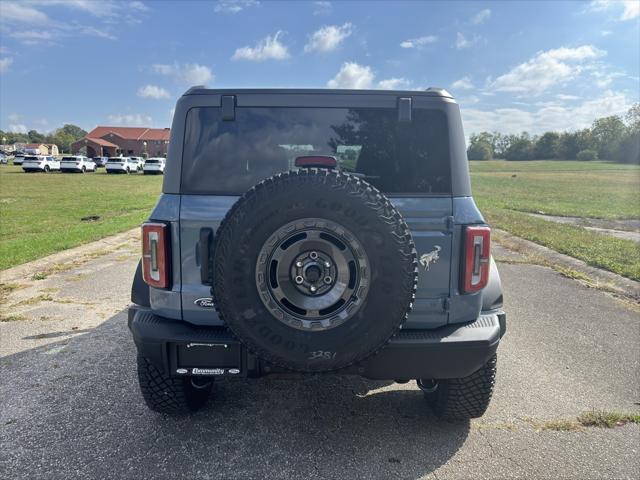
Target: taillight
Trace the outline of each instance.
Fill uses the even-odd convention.
[[[143,276],[144,281],[149,285],[158,288],[169,288],[170,282],[169,227],[163,223],[146,223],[142,225],[142,242],[143,250],[142,254]]]
[[[465,257],[462,289],[464,293],[472,293],[480,290],[487,285],[489,277],[490,247],[490,228],[485,226],[468,226],[465,228],[464,253]]]

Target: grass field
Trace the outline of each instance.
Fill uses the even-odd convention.
[[[470,162],[474,197],[490,224],[558,251],[636,280],[640,280],[640,249],[637,244],[586,230],[578,226],[559,224],[530,216],[528,212],[556,215],[616,219],[640,218],[640,167],[599,162],[550,161],[509,162],[501,161]],[[162,176],[106,175],[103,169],[94,174],[24,174],[18,167],[0,166],[0,270],[135,227],[145,220],[156,201],[161,188]],[[86,223],[81,218],[97,214],[101,219]]]
[[[107,175],[102,168],[96,173],[79,174],[41,173],[26,174],[18,167],[2,165],[0,169],[0,270],[8,268],[52,253],[132,228],[143,222],[156,202],[161,189],[162,177],[137,175]],[[100,220],[87,222],[80,218],[97,214]]]
[[[571,216],[610,219],[640,219],[640,167],[602,162],[551,161],[508,162],[504,161],[471,162],[473,193],[477,203],[491,225],[582,260],[591,265],[603,268],[636,280],[640,280],[640,249],[636,243],[608,236],[571,225],[559,224],[530,216],[527,212],[563,216]]]

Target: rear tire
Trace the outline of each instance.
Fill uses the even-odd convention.
[[[456,379],[439,380],[436,384],[433,380],[417,379],[418,386],[424,391],[426,401],[438,417],[451,420],[464,420],[481,417],[485,412],[490,402],[492,396],[497,368],[497,355],[494,355],[486,364],[477,371],[467,377]]]
[[[172,377],[158,369],[145,357],[138,353],[137,360],[137,367],[139,384],[142,395],[148,407],[157,412],[169,414],[181,414],[195,412],[206,404],[211,392],[213,381],[211,380],[201,386],[192,382],[204,379],[189,377]]]
[[[84,165],[81,170],[81,173],[84,173],[82,174],[86,173],[86,168]]]
[[[44,168],[44,173],[49,173],[50,171],[50,167],[47,165],[45,165]]]

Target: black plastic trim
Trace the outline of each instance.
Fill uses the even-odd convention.
[[[431,330],[402,330],[390,340],[388,344],[375,355],[360,363],[341,370],[336,373],[360,375],[371,379],[404,380],[419,378],[433,378],[437,379],[466,377],[480,368],[495,354],[500,340],[506,330],[506,316],[502,310],[482,313],[475,321],[466,324],[450,325]],[[242,344],[226,327],[210,327],[196,326],[186,322],[159,317],[148,308],[132,305],[129,310],[128,323],[138,350],[159,368],[174,374],[171,367],[175,365],[174,353],[177,345],[189,342],[208,343]],[[247,371],[243,371],[241,376],[258,376],[268,373],[288,373],[261,360],[254,361],[242,345],[242,365],[255,365]]]
[[[142,265],[140,260],[135,273],[131,291],[131,301],[136,304],[145,307],[150,307],[150,297],[149,286],[144,282],[142,274]]]

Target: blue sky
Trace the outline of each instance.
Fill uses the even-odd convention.
[[[187,1],[26,0],[19,2],[0,0],[0,129],[12,131],[49,131],[66,123],[75,123],[88,130],[97,125],[170,126],[174,101],[193,83],[222,88],[250,87],[379,88],[421,89],[438,85],[453,93],[461,105],[467,134],[483,130],[542,132],[549,129],[567,130],[585,127],[597,117],[623,113],[640,97],[640,0],[577,2],[443,2],[287,1],[225,0],[217,2]]]

